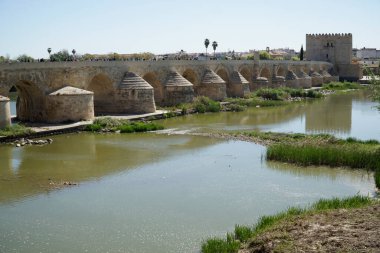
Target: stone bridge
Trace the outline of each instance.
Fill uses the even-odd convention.
[[[242,97],[257,88],[271,86],[307,87],[318,86],[325,82],[338,79],[331,63],[314,61],[225,61],[166,61],[114,61],[68,62],[20,63],[0,64],[0,95],[7,97],[10,91],[16,89],[18,93],[17,108],[17,116],[21,121],[42,122],[52,122],[75,121],[85,119],[92,119],[94,115],[145,113],[154,112],[157,105],[168,106],[192,101],[195,96],[207,96],[215,100],[221,100],[226,97]]]

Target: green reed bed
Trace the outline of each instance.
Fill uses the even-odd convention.
[[[267,150],[267,159],[298,164],[304,166],[317,165],[315,166],[325,165],[333,167],[340,167],[363,168],[373,170],[380,168],[380,147],[377,145],[367,144],[356,143],[352,144],[344,144],[322,145],[306,144],[302,145],[280,144],[270,145]]]
[[[85,131],[100,132],[117,132],[124,133],[143,132],[161,130],[165,127],[152,122],[131,122],[127,120],[119,119],[115,119],[106,117],[104,118],[99,118],[94,121],[93,124],[88,125],[85,127]]]
[[[364,207],[373,203],[373,200],[365,196],[356,195],[356,196],[341,199],[337,198],[329,199],[321,199],[313,204],[306,208],[292,207],[287,209],[287,210],[274,215],[262,216],[254,226],[239,225],[235,225],[234,232],[226,234],[226,238],[219,238],[215,237],[207,239],[202,243],[201,250],[202,253],[236,253],[244,242],[245,243],[264,232],[275,226],[281,222],[288,221],[298,216],[313,214],[328,210],[341,209],[348,209]]]

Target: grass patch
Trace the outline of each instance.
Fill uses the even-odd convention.
[[[361,87],[362,86],[358,83],[354,82],[349,82],[346,81],[342,82],[332,82],[325,84],[323,84],[322,88],[326,90],[345,90],[356,89],[360,89]]]
[[[115,119],[107,117],[105,118],[99,118],[95,120],[93,124],[88,125],[85,127],[85,131],[98,132],[102,131],[105,132],[114,132],[119,131],[122,133],[144,132],[151,131],[162,130],[164,127],[155,123],[151,122],[131,122],[127,120],[119,119]]]
[[[21,124],[13,124],[13,125],[0,129],[0,136],[7,136],[5,137],[12,136],[19,136],[26,135],[34,133],[35,132],[31,129]]]
[[[227,234],[227,235],[226,239],[216,238],[211,238],[206,241],[202,244],[201,252],[204,253],[233,253],[238,252],[238,251],[240,247],[240,242],[235,240],[234,239],[230,234]]]
[[[213,253],[226,252],[237,253],[242,243],[244,243],[273,227],[283,221],[290,220],[298,216],[303,215],[321,212],[327,210],[339,209],[344,208],[344,209],[359,208],[369,205],[374,202],[368,197],[358,195],[341,199],[337,198],[329,199],[321,199],[313,204],[306,208],[292,207],[283,212],[274,215],[262,216],[254,226],[236,225],[233,233],[227,233],[226,238],[225,239],[217,238],[211,238],[203,242],[201,249],[202,249],[201,253]]]

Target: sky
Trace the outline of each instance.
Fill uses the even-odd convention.
[[[218,42],[217,51],[246,51],[250,49],[281,48],[293,48],[298,51],[303,43],[305,46],[305,34],[310,33],[353,33],[353,48],[374,47],[380,49],[380,0],[326,0],[310,1],[289,0],[285,1],[273,0],[106,0],[0,0],[0,55],[8,55],[13,58],[25,53],[35,58],[48,57],[47,48],[50,47],[54,53],[62,49],[75,50],[80,54],[89,53],[97,53],[101,54],[114,52],[121,53],[150,52],[157,54],[177,52],[182,49],[188,52],[204,52],[204,38]]]

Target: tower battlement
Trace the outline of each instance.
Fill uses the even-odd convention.
[[[352,39],[352,34],[350,33],[330,33],[326,34],[325,33],[321,34],[306,34],[306,38],[317,39],[319,38],[324,39],[330,38],[332,39],[347,38]]]
[[[306,34],[306,56],[308,60],[327,61],[333,63],[334,65],[339,64],[351,64],[352,58],[352,33],[324,33],[322,34]]]

